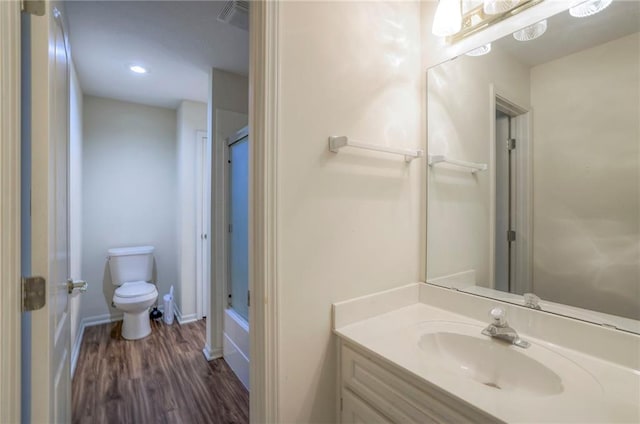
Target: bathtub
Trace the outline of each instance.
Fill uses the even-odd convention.
[[[225,309],[224,322],[223,355],[225,360],[245,387],[249,390],[249,323],[241,316],[232,309]]]

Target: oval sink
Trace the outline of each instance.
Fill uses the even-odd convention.
[[[438,331],[421,334],[418,345],[428,356],[429,361],[433,361],[439,366],[462,377],[475,381],[491,389],[525,393],[538,396],[549,396],[561,393],[564,389],[561,378],[553,371],[538,361],[519,351],[524,349],[509,345],[501,341],[448,331]]]

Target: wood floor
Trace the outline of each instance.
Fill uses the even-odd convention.
[[[133,341],[124,340],[120,335],[120,323],[89,327],[85,330],[72,387],[72,423],[249,423],[249,394],[223,359],[207,362],[202,352],[205,341],[205,320],[179,326],[176,320],[171,327],[160,322],[152,322],[152,334],[144,339]]]

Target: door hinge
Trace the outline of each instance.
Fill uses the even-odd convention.
[[[512,138],[507,140],[507,146],[508,150],[514,150],[516,147],[516,139]]]
[[[507,240],[508,242],[512,242],[516,240],[516,232],[513,230],[508,230],[507,233]]]
[[[32,311],[40,309],[46,304],[46,280],[42,277],[36,276],[22,277],[22,311]]]
[[[228,232],[231,233],[232,231],[232,226],[230,223],[228,226]]]
[[[247,306],[251,307],[249,306],[251,306],[250,299],[251,301],[250,295],[250,291],[248,291],[247,294]]]
[[[46,11],[46,4],[44,0],[22,0],[21,5],[21,10],[26,13],[38,16],[44,16]]]

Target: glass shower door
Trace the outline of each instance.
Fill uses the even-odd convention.
[[[229,149],[229,260],[229,306],[248,322],[248,307],[249,299],[248,280],[249,276],[248,263],[248,232],[249,192],[248,135],[242,135],[234,140],[230,140]]]

